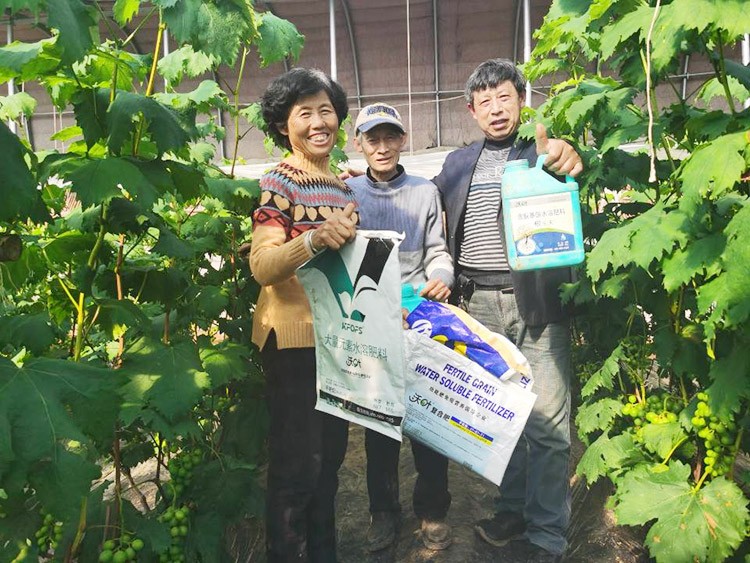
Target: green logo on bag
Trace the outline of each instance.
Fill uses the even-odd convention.
[[[343,318],[348,318],[354,321],[363,322],[366,315],[356,307],[357,299],[365,291],[376,291],[386,263],[395,244],[387,239],[374,238],[369,240],[356,277],[353,281],[339,252],[327,251],[319,255],[311,262],[309,266],[320,270],[326,277],[339,306]]]

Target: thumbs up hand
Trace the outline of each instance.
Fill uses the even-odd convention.
[[[545,167],[554,173],[560,175],[569,175],[575,177],[583,170],[583,166],[581,158],[572,146],[564,140],[556,139],[549,139],[547,135],[546,128],[541,123],[537,123],[536,128],[536,150],[538,155],[546,154]]]
[[[355,212],[356,204],[349,202],[344,209],[336,209],[312,234],[311,241],[314,249],[319,250],[325,247],[337,250],[347,243],[354,239],[356,232],[357,217]]]

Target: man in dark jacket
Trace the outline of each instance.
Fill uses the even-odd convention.
[[[484,135],[484,139],[449,154],[439,175],[433,180],[442,195],[447,220],[448,246],[454,260],[458,283],[454,295],[470,314],[490,329],[506,336],[520,348],[531,364],[537,401],[502,482],[493,517],[477,523],[475,529],[482,539],[501,548],[508,560],[559,561],[566,547],[565,538],[570,516],[569,486],[570,346],[569,319],[559,297],[560,284],[572,280],[569,268],[516,272],[509,268],[502,224],[501,181],[506,162],[526,158],[533,167],[539,154],[546,154],[545,167],[553,173],[577,175],[582,169],[581,159],[570,145],[561,140],[547,139],[545,129],[538,125],[536,143],[517,138],[526,80],[511,61],[492,59],[480,64],[468,79],[465,91],[468,108]]]

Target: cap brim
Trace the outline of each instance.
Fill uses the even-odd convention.
[[[384,118],[379,118],[373,119],[359,126],[357,129],[358,132],[366,132],[370,130],[379,125],[388,124],[393,126],[397,128],[401,133],[405,133],[405,129],[401,123],[395,120],[388,118],[382,117]]]

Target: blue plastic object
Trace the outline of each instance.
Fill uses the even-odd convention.
[[[413,285],[407,283],[402,285],[402,307],[407,309],[410,313],[422,302],[427,300],[418,294],[424,289],[425,285],[421,284],[415,289]]]
[[[569,266],[581,263],[584,259],[583,239],[578,185],[572,177],[566,176],[566,182],[560,182],[542,169],[546,155],[539,155],[535,168],[529,168],[527,159],[517,160],[507,162],[502,179],[502,200],[506,243],[508,247],[508,258],[511,269],[520,271]]]

